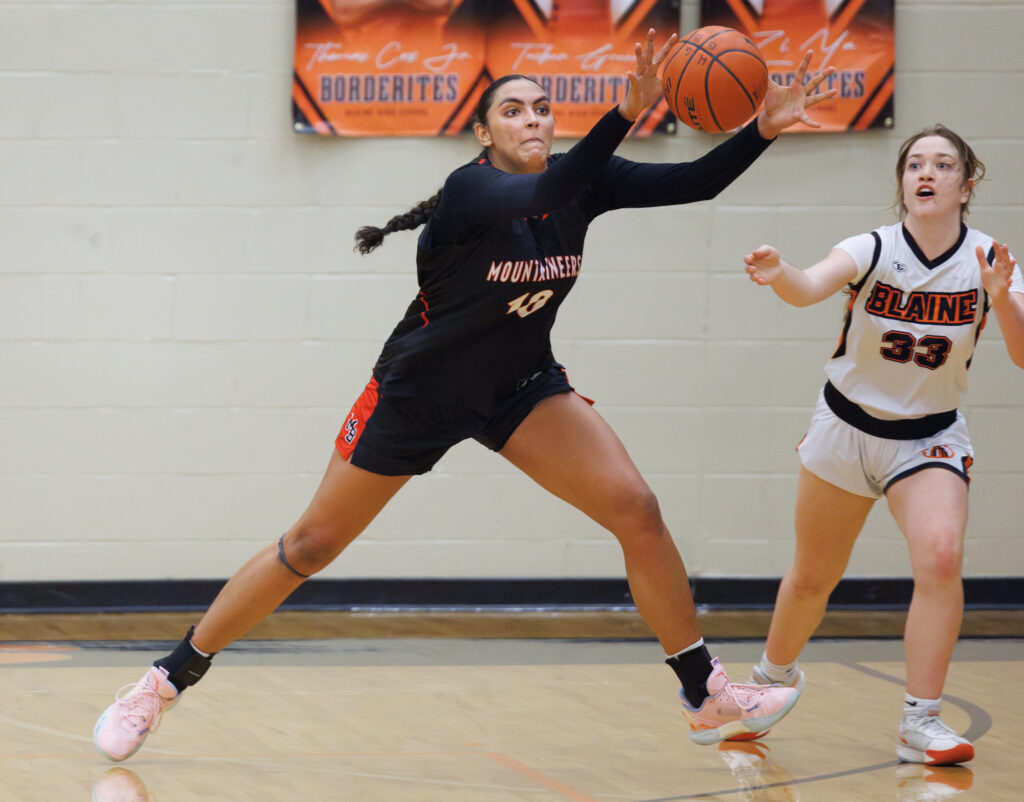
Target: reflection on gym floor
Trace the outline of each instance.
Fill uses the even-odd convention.
[[[335,639],[314,641],[242,641],[218,656],[211,673],[172,710],[136,756],[119,765],[107,763],[91,745],[92,724],[119,686],[135,681],[168,644],[129,642],[2,645],[0,654],[0,797],[18,801],[91,799],[97,802],[204,800],[223,802],[262,800],[589,800],[946,800],[1020,799],[1018,738],[1024,721],[1020,639],[964,640],[958,645],[945,696],[943,720],[974,741],[978,756],[967,766],[934,768],[897,762],[893,745],[902,696],[902,645],[898,640],[812,641],[803,659],[808,684],[795,710],[763,740],[699,747],[690,742],[675,696],[674,681],[653,641]],[[745,679],[760,652],[760,641],[722,642],[715,650],[734,679]]]

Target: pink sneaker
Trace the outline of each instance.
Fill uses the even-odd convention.
[[[148,735],[158,729],[163,713],[176,703],[179,695],[177,690],[167,679],[167,670],[153,666],[137,683],[122,687],[115,696],[115,702],[102,713],[94,728],[94,742],[98,750],[111,761],[122,761],[133,755],[141,746]]]
[[[681,691],[683,711],[691,727],[690,738],[698,744],[707,745],[726,740],[736,740],[758,737],[772,727],[790,711],[799,697],[799,692],[795,688],[752,684],[730,683],[716,656],[712,661],[713,670],[706,683],[709,694],[699,709],[693,709]]]

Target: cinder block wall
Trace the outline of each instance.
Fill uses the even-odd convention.
[[[357,226],[381,222],[435,191],[449,170],[476,152],[469,138],[321,140],[291,133],[289,100],[294,13],[292,0],[155,0],[151,2],[7,0],[0,9],[0,580],[222,578],[292,523],[315,490],[343,416],[364,385],[380,345],[415,292],[412,234],[395,235],[370,258],[351,252]],[[581,277],[556,326],[556,352],[581,392],[595,399],[656,491],[693,576],[780,576],[791,560],[797,441],[803,432],[842,318],[839,298],[799,311],[745,280],[741,256],[762,241],[774,243],[796,264],[809,265],[842,238],[891,221],[892,170],[899,141],[938,120],[964,134],[990,168],[969,221],[1024,253],[1021,76],[1017,33],[1024,29],[1024,7],[1018,2],[897,1],[896,124],[892,131],[784,138],[718,200],[686,207],[612,213],[592,226]],[[457,446],[431,475],[413,481],[325,577],[620,577],[621,555],[612,536],[513,472],[502,459],[473,443]],[[993,321],[984,334],[974,363],[968,417],[977,451],[965,572],[971,576],[1021,576],[1024,496],[1024,374],[1011,365]],[[872,514],[849,569],[852,576],[908,576],[905,547],[882,502]],[[619,151],[631,159],[673,161],[694,159],[720,139],[685,130],[675,136],[627,143]],[[683,30],[698,26],[697,2],[685,1]]]

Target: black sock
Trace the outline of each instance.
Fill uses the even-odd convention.
[[[155,661],[154,666],[163,667],[168,673],[168,680],[180,692],[199,681],[209,668],[212,660],[216,653],[206,656],[197,651],[191,644],[191,637],[194,631],[193,626],[184,638],[169,655]]]
[[[685,697],[692,707],[699,708],[708,696],[706,682],[712,671],[711,659],[707,647],[703,644],[698,648],[667,658],[665,662],[673,669],[682,684]]]

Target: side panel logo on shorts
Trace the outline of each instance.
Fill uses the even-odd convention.
[[[950,459],[956,455],[951,448],[943,445],[937,445],[926,449],[922,452],[923,456],[934,459]]]
[[[358,430],[358,419],[354,417],[349,417],[344,426],[345,434],[344,439],[346,443],[351,444],[356,438]]]

